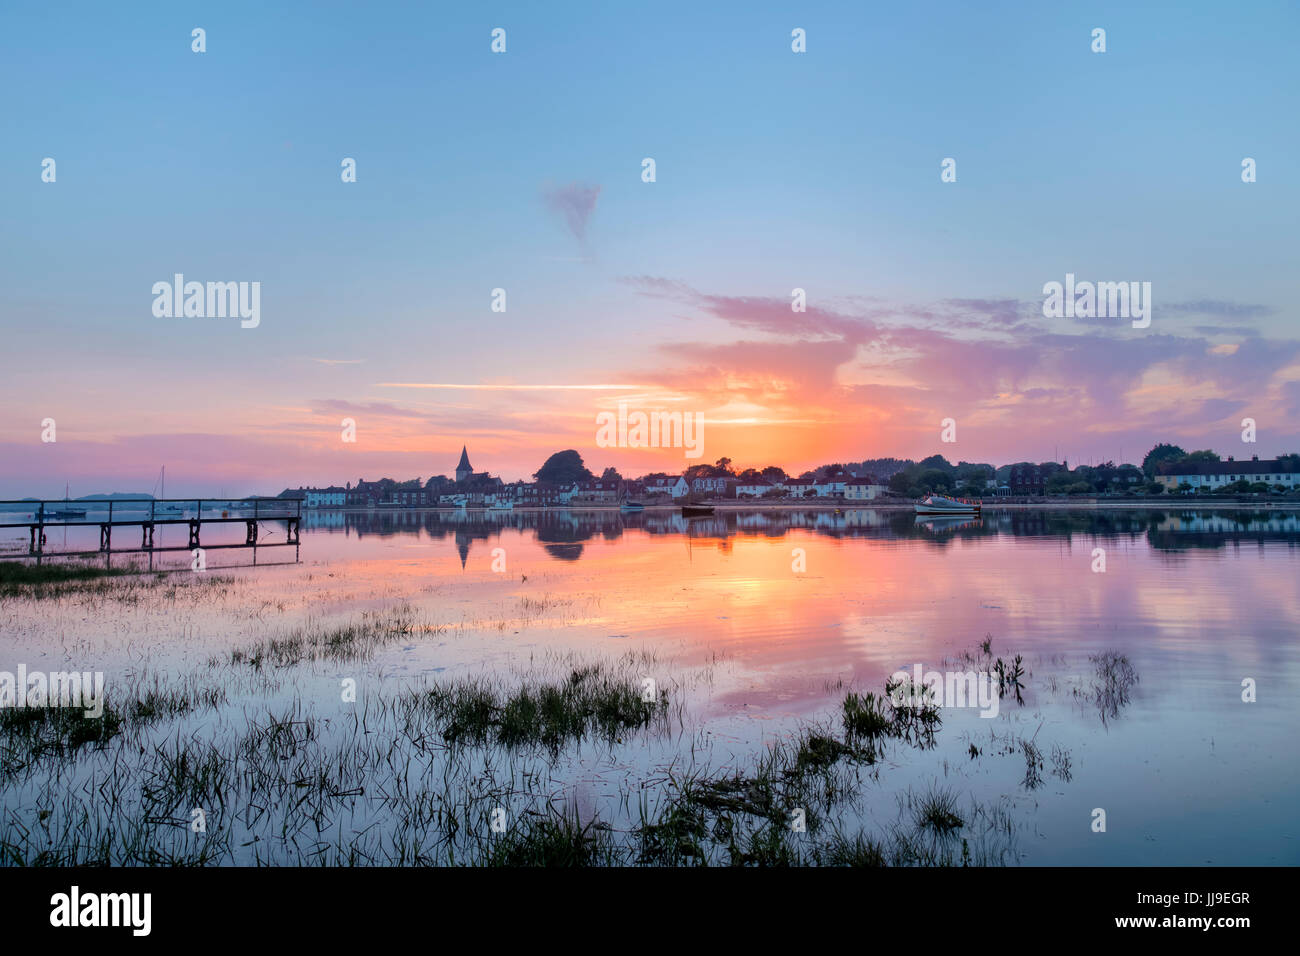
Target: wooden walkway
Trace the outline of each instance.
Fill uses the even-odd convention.
[[[295,499],[273,499],[246,501],[226,499],[167,499],[133,500],[110,499],[103,501],[87,500],[78,502],[62,500],[0,501],[0,528],[26,528],[29,532],[28,555],[38,557],[94,553],[84,549],[53,551],[47,549],[48,530],[99,527],[99,553],[108,555],[120,553],[150,553],[181,550],[299,546],[302,501]],[[246,525],[244,543],[203,545],[200,538],[203,525],[240,524]],[[159,526],[188,526],[188,545],[164,546],[155,544],[155,531]],[[113,547],[114,531],[139,528],[140,542],[139,547]],[[283,540],[259,541],[259,528],[264,521],[284,525]],[[23,506],[28,513],[16,510],[15,506]]]

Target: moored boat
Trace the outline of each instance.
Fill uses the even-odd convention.
[[[714,514],[714,510],[713,506],[696,505],[683,505],[681,511],[683,517],[697,517],[710,516]]]
[[[623,513],[635,513],[644,511],[645,506],[642,502],[630,500],[625,500],[620,505],[620,511]]]
[[[82,509],[71,507],[65,507],[58,510],[44,511],[45,518],[63,519],[78,518],[84,518],[87,513],[86,509]],[[69,490],[69,486],[65,484],[65,497],[63,501],[65,505],[70,505]]]
[[[950,515],[961,516],[976,515],[980,513],[981,507],[979,503],[937,495],[930,495],[915,505],[915,513],[919,515]]]

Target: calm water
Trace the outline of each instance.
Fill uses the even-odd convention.
[[[293,549],[260,549],[254,569],[243,551],[209,551],[209,574],[235,576],[229,590],[199,599],[182,592],[133,603],[65,599],[0,603],[0,669],[63,665],[106,670],[110,683],[143,668],[173,676],[202,666],[212,654],[301,625],[349,620],[364,611],[406,604],[444,630],[382,649],[364,666],[325,666],[285,684],[281,693],[305,695],[361,667],[371,687],[445,675],[522,673],[543,658],[572,652],[589,658],[652,651],[645,673],[682,697],[690,729],[676,740],[623,746],[616,755],[574,755],[559,774],[562,788],[586,810],[617,816],[616,795],[631,777],[655,773],[692,741],[714,768],[739,767],[770,740],[808,722],[833,719],[846,689],[877,690],[899,668],[954,669],[951,660],[991,636],[994,656],[1022,655],[1028,670],[1022,704],[1005,698],[996,719],[981,719],[975,710],[946,708],[935,750],[894,752],[864,793],[859,814],[866,825],[888,825],[903,789],[937,784],[1010,808],[1019,828],[1017,860],[1026,864],[1296,864],[1300,778],[1296,741],[1300,704],[1300,519],[1287,512],[1156,510],[993,512],[976,522],[922,522],[905,512],[864,509],[841,512],[736,512],[688,522],[668,512],[624,516],[614,512],[326,514],[305,517],[300,564],[263,564],[293,559]],[[1088,696],[1097,671],[1090,657],[1108,652],[1126,655],[1139,677],[1126,702],[1106,713]],[[1004,743],[1019,736],[1068,759],[1068,771],[1048,760],[1040,782],[1026,781],[1026,761]],[[1091,832],[1093,808],[1106,810],[1107,832]],[[1257,682],[1257,703],[1241,701],[1246,677]],[[22,796],[12,788],[2,794],[7,807]],[[162,564],[188,566],[185,553]],[[1104,549],[1105,573],[1092,570]]]

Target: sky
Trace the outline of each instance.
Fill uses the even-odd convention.
[[[1300,81],[1293,50],[1300,19],[1295,3],[1218,3],[429,4],[93,3],[5,5],[0,21],[0,496],[150,490],[166,465],[169,495],[276,493],[284,487],[451,474],[464,444],[476,469],[527,479],[553,451],[575,447],[593,470],[672,471],[726,456],[738,467],[778,464],[794,472],[827,462],[943,454],[951,461],[1137,460],[1158,441],[1261,458],[1300,449],[1300,346],[1296,303]],[[595,416],[625,403],[632,410],[675,410],[703,417],[702,458],[678,448],[599,447]],[[1151,282],[1152,320],[1044,317],[1044,284],[1077,280]],[[260,282],[260,320],[155,316],[153,285],[179,272],[190,282]],[[1242,442],[1242,419],[1255,420],[1257,442]],[[1256,161],[1256,182],[1241,181],[1245,157]],[[342,181],[343,159],[355,159],[356,182]],[[807,311],[792,310],[792,289],[804,289]],[[1105,29],[1106,52],[1093,52],[1093,29]],[[192,51],[194,28],[205,30],[206,52]],[[945,418],[954,421],[956,442],[940,441]],[[506,52],[492,52],[495,28],[505,30]],[[792,51],[794,29],[805,30],[806,52]],[[505,289],[505,312],[492,311],[494,289]],[[643,159],[655,160],[655,182],[643,182]]]

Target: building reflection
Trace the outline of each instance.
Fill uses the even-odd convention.
[[[549,509],[499,512],[474,510],[304,511],[302,528],[310,532],[362,537],[408,535],[438,540],[452,538],[464,566],[475,543],[485,543],[507,532],[531,534],[557,560],[576,561],[583,555],[585,541],[615,540],[626,534],[671,535],[725,542],[734,537],[780,537],[797,532],[843,538],[918,539],[941,549],[961,539],[997,537],[1118,538],[1145,539],[1154,550],[1216,549],[1243,542],[1284,542],[1294,547],[1300,540],[1300,515],[1285,511],[1176,509],[1077,510],[1035,509],[990,511],[977,518],[919,518],[910,511],[898,509],[722,510],[712,516],[687,519],[674,509],[626,514],[611,510]]]

